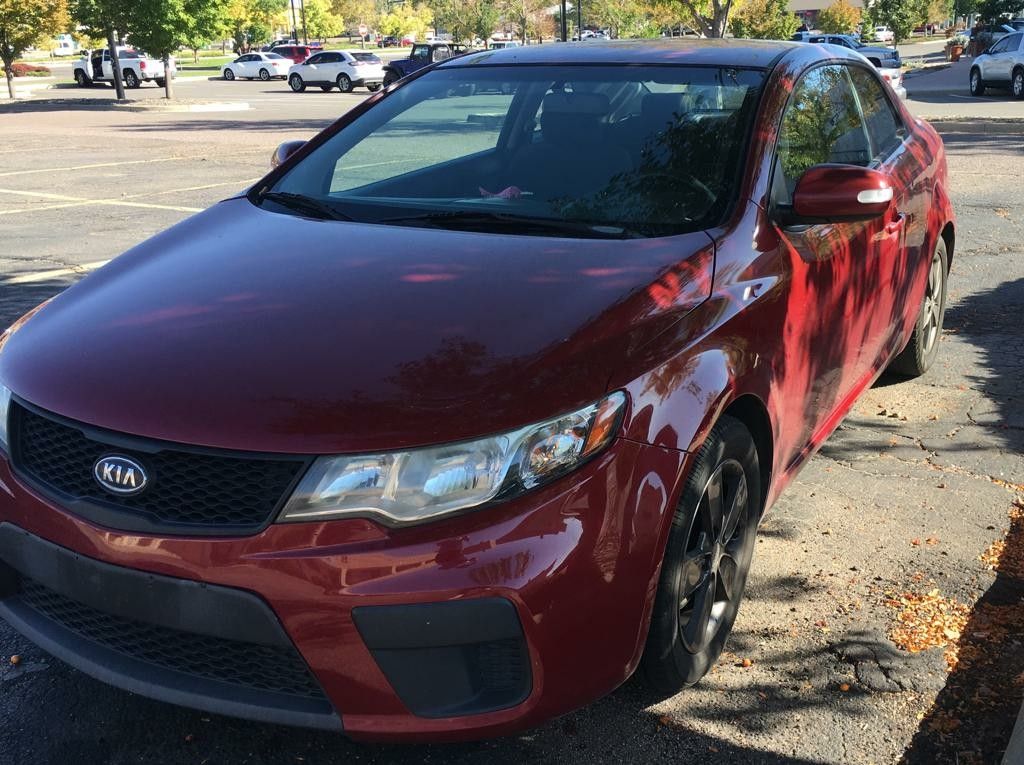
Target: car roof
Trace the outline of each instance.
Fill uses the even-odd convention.
[[[707,66],[733,66],[749,68],[768,68],[789,51],[806,48],[806,44],[787,41],[716,39],[663,38],[650,40],[585,41],[528,46],[508,47],[474,53],[445,61],[440,67],[476,65],[541,64],[681,64]]]

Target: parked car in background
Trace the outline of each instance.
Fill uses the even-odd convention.
[[[873,28],[872,39],[877,42],[892,42],[894,39],[894,33],[888,26],[880,25]]]
[[[1007,23],[979,25],[970,29],[968,33],[969,41],[969,48],[972,55],[976,56],[981,54],[1005,36],[1016,31],[1014,27]]]
[[[165,68],[162,60],[150,57],[145,54],[128,47],[118,47],[117,52],[121,75],[124,85],[129,88],[138,88],[145,82],[152,82],[163,88],[165,84]],[[96,82],[114,82],[113,63],[108,49],[98,49],[93,51],[83,50],[81,58],[73,63],[73,76],[79,87],[86,87]],[[169,76],[175,77],[175,61],[171,57]]]
[[[521,47],[521,42],[516,40],[505,41],[503,40],[489,40],[486,46],[488,50],[497,50]]]
[[[309,84],[318,86],[324,91],[329,91],[335,87],[344,93],[350,92],[356,87],[365,87],[373,93],[382,87],[384,76],[383,62],[374,53],[359,51],[324,51],[312,55],[301,64],[293,65],[288,72],[288,84],[294,92],[303,92]]]
[[[887,82],[899,98],[904,101],[907,97],[907,92],[903,82],[903,72],[901,68],[884,67],[877,67],[879,74],[884,81]]]
[[[309,46],[296,44],[282,45],[276,46],[270,51],[291,60],[294,64],[301,64],[314,52]]]
[[[433,63],[445,60],[471,52],[471,48],[465,45],[447,42],[415,43],[407,58],[390,61],[385,65],[383,83],[385,87],[398,80]]]
[[[852,35],[830,34],[810,34],[807,39],[808,43],[838,45],[853,50],[862,55],[877,67],[884,67],[889,69],[902,67],[902,61],[900,55],[896,49],[890,47],[868,46]]]
[[[257,78],[265,81],[274,78],[286,78],[289,68],[292,64],[291,60],[272,52],[254,52],[239,56],[233,61],[221,66],[221,75],[225,80],[246,79],[252,80]]]
[[[922,375],[937,359],[956,233],[942,140],[892,96],[871,64],[845,48],[762,41],[635,40],[613,45],[540,45],[451,57],[347,113],[307,143],[291,141],[277,148],[274,170],[253,185],[139,245],[31,311],[0,336],[0,619],[81,671],[136,693],[217,713],[333,731],[358,740],[432,741],[503,736],[543,723],[599,699],[639,670],[662,698],[702,680],[722,654],[738,613],[763,516],[880,374]],[[513,97],[478,95],[495,82],[512,84]],[[854,523],[839,546],[860,543]],[[146,706],[144,714],[187,719]]]
[[[400,47],[400,41],[398,37],[394,35],[389,35],[380,38],[378,45],[379,48],[392,47]]]
[[[1003,37],[982,53],[975,57],[971,65],[969,80],[970,93],[975,96],[982,96],[988,88],[1008,89],[1015,98],[1024,100],[1024,32],[1013,32]]]
[[[281,39],[276,39],[261,47],[261,52],[268,52],[281,45],[293,45],[298,44],[298,41],[294,39],[290,39],[280,38]]]

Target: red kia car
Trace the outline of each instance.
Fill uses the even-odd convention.
[[[606,695],[640,667],[656,688],[672,693],[702,678],[719,656],[737,613],[761,516],[882,370],[921,375],[936,356],[955,235],[943,146],[932,127],[910,115],[864,59],[817,46],[770,42],[673,40],[536,46],[455,57],[375,95],[304,145],[279,148],[276,168],[252,188],[150,239],[19,320],[3,337],[0,353],[0,615],[39,646],[89,674],[138,693],[214,712],[341,731],[365,739],[441,740],[492,736],[532,726]]]

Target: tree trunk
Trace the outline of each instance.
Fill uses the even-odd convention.
[[[117,47],[115,42],[114,31],[110,29],[107,34],[107,39],[111,62],[112,72],[117,100],[125,100],[126,96],[122,79],[120,64],[117,53]]]
[[[11,100],[15,99],[13,68],[13,59],[8,60],[6,56],[3,58],[9,95]]]
[[[173,98],[172,72],[170,66],[170,58],[169,54],[165,54],[162,59],[164,68],[164,80],[165,98],[169,100]]]

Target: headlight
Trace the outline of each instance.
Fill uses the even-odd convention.
[[[8,420],[9,406],[11,398],[11,391],[0,382],[0,452],[9,453],[8,438]]]
[[[475,507],[496,499],[506,500],[572,471],[606,447],[615,435],[627,400],[624,393],[616,392],[598,402],[577,411],[517,430],[473,441],[391,453],[320,457],[315,461],[280,514],[278,521],[324,520],[351,517],[375,517],[390,525],[415,523]]]

